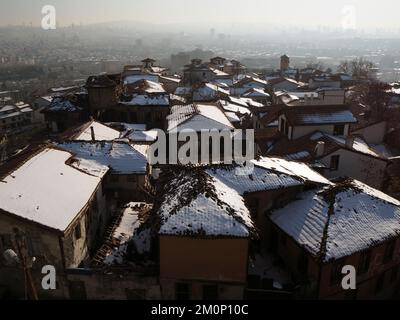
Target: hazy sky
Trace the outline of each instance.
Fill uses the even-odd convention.
[[[163,24],[195,24],[210,28],[222,25],[246,25],[250,27],[260,25],[299,26],[316,27],[322,25],[341,28],[344,21],[356,22],[355,26],[360,29],[373,28],[381,28],[400,29],[400,23],[399,15],[400,9],[400,0],[262,0],[122,0],[0,0],[0,25],[12,24],[31,23],[38,26],[42,18],[41,11],[42,6],[47,4],[54,5],[57,11],[58,22],[64,25],[72,23],[82,23],[86,24],[99,22],[124,20],[141,21]],[[354,12],[355,18],[349,17]]]

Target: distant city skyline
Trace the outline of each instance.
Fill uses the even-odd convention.
[[[241,28],[247,31],[258,31],[254,28],[267,28],[267,26],[290,27],[312,27],[325,26],[339,29],[349,24],[359,30],[389,29],[394,30],[400,29],[400,21],[397,16],[400,4],[397,0],[380,0],[378,6],[374,0],[338,0],[328,4],[324,1],[316,0],[308,0],[304,1],[288,0],[280,2],[267,0],[251,0],[244,3],[237,0],[221,0],[217,1],[205,0],[199,2],[179,0],[172,0],[167,2],[163,0],[155,0],[148,2],[133,0],[117,0],[113,1],[97,0],[87,0],[83,1],[73,0],[32,0],[28,2],[24,0],[1,0],[0,25],[40,25],[42,17],[41,10],[44,5],[55,5],[59,25],[64,26],[74,24],[90,24],[117,21],[130,21],[147,22],[153,24],[188,25],[195,27],[219,28],[237,30]]]

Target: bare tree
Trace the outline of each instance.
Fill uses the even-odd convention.
[[[338,72],[348,73],[349,74],[351,73],[354,79],[359,80],[365,80],[370,79],[371,75],[371,70],[375,67],[374,63],[361,57],[360,58],[356,58],[350,61],[342,61],[339,66],[338,68]]]

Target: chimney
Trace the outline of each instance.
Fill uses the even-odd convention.
[[[92,141],[93,141],[97,140],[95,138],[95,134],[93,126],[90,126],[91,133],[91,137]]]
[[[325,142],[321,141],[318,141],[316,146],[315,149],[315,156],[318,157],[322,157],[324,155],[325,149]]]
[[[350,135],[346,137],[346,141],[345,144],[347,148],[352,149],[353,147],[354,141],[354,139],[355,141],[354,136]]]

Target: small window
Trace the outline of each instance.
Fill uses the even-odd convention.
[[[345,126],[343,125],[335,125],[334,128],[333,134],[336,136],[344,136],[344,134]]]
[[[370,251],[366,251],[368,252],[362,252],[361,254],[358,271],[360,275],[361,274],[368,272],[370,264],[371,255]]]
[[[30,256],[39,257],[39,256],[43,256],[41,244],[41,240],[39,236],[28,236],[27,235],[26,240],[28,251]]]
[[[218,286],[216,285],[203,285],[203,300],[218,300]]]
[[[339,155],[333,155],[332,157],[331,155],[330,164],[330,170],[333,171],[337,171],[339,167],[340,157]]]
[[[189,300],[190,298],[190,291],[189,284],[185,283],[177,283],[175,287],[175,295],[177,300]]]
[[[74,231],[75,237],[76,240],[80,239],[82,235],[81,232],[81,223],[79,222],[76,226]]]
[[[395,241],[393,240],[389,242],[388,242],[385,249],[384,258],[384,262],[390,262],[392,260],[394,252],[395,246]]]

